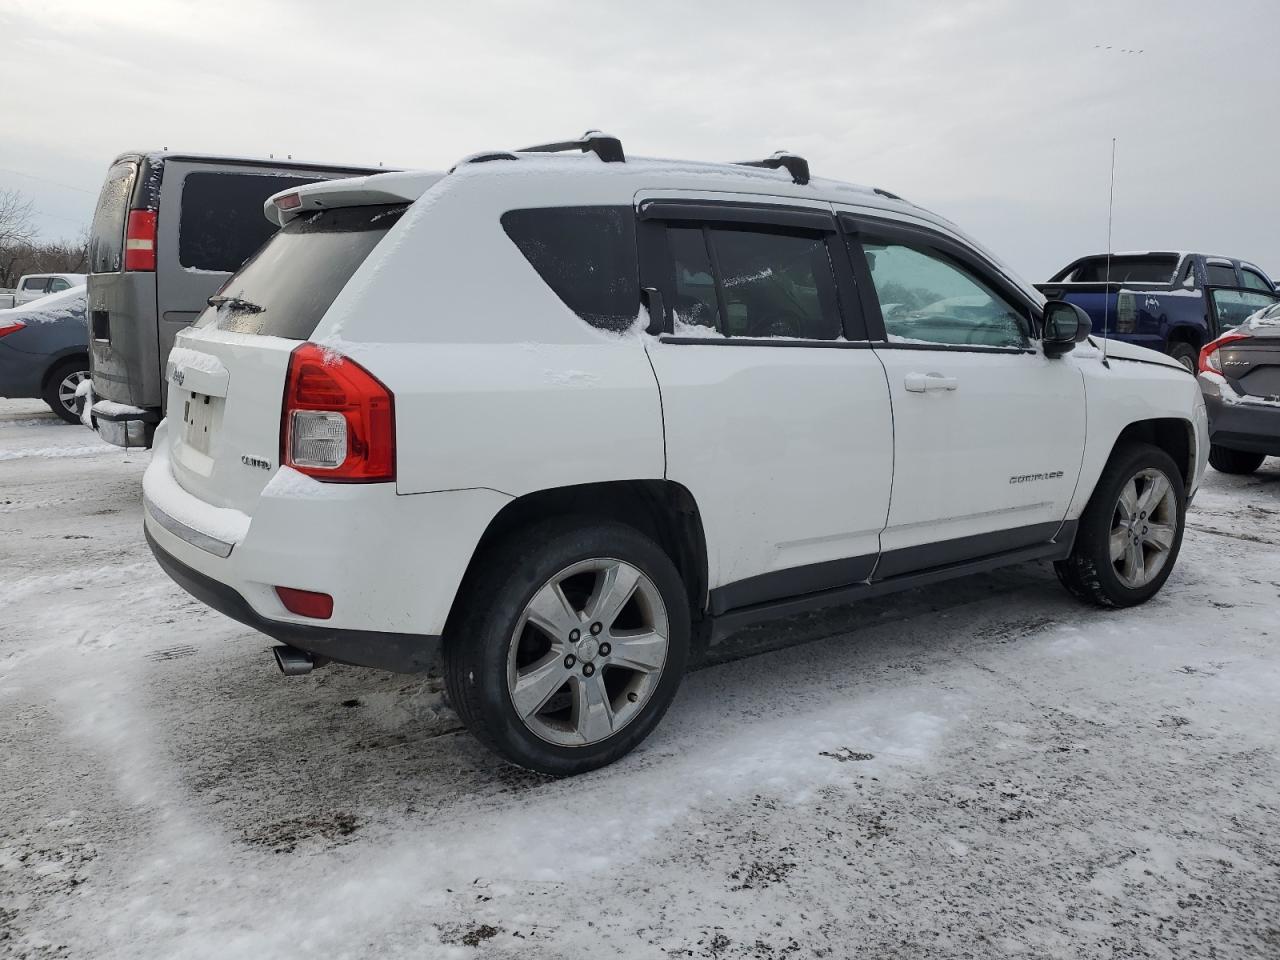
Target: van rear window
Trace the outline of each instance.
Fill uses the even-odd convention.
[[[634,217],[632,207],[594,206],[590,207],[557,207],[513,210],[501,215],[502,227],[545,282],[563,302],[589,324],[605,330],[622,331],[634,324],[639,311],[639,288]]]
[[[1080,264],[1069,279],[1074,282],[1107,282],[1142,283],[1171,283],[1179,258],[1171,255],[1144,255],[1140,256],[1111,256],[1109,264],[1106,256],[1087,259]]]
[[[137,171],[137,164],[133,161],[123,161],[113,165],[109,170],[98,199],[91,225],[88,256],[90,273],[109,273],[121,270],[123,251],[123,236],[128,208]]]
[[[178,238],[179,264],[185,268],[218,272],[234,272],[275,232],[276,226],[266,219],[263,210],[266,200],[275,193],[297,185],[316,182],[316,178],[262,174],[211,172],[191,172],[183,180]]]
[[[343,287],[375,247],[407,209],[407,205],[375,205],[327,210],[296,218],[279,231],[224,284],[194,326],[244,333],[268,335],[297,340],[308,340]]]

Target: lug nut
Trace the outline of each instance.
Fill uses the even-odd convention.
[[[630,703],[634,703],[638,701],[638,694],[635,692],[628,692],[627,698]]]
[[[569,641],[575,643],[579,641],[581,635],[579,629],[573,629],[569,634]]]
[[[601,632],[602,628],[602,623],[596,622],[591,624],[590,628],[590,632],[593,636],[597,635]]]
[[[564,665],[565,669],[572,669],[576,662],[576,657],[572,654],[565,656]]]
[[[599,654],[603,656],[608,656],[611,650],[611,647],[609,643],[605,642],[600,644],[599,649]]]
[[[591,677],[595,671],[594,665],[590,663],[586,663],[583,667],[583,675],[587,677]]]

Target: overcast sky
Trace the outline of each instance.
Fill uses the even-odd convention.
[[[33,197],[45,235],[73,237],[90,217],[98,186],[112,157],[125,149],[149,147],[440,168],[467,153],[571,136],[595,126],[620,136],[629,154],[743,160],[786,148],[808,157],[815,174],[884,187],[955,220],[1034,281],[1079,255],[1105,249],[1110,138],[1118,137],[1114,248],[1177,248],[1240,256],[1280,275],[1280,5],[1274,0],[1170,2],[800,2],[478,2],[162,0],[4,0],[0,7],[0,85],[7,106],[0,136],[0,189],[20,189]]]

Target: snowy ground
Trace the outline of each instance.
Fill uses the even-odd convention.
[[[611,768],[569,781],[550,781],[503,766],[458,729],[434,682],[338,667],[287,680],[270,665],[267,639],[203,609],[154,566],[140,535],[139,481],[147,455],[123,455],[80,427],[60,425],[37,403],[0,402],[0,955],[47,957],[869,957],[1280,957],[1280,600],[1280,459],[1244,480],[1212,473],[1193,510],[1180,564],[1163,593],[1145,608],[1112,614],[1078,607],[1040,566],[1020,569],[747,633],[716,664],[691,675],[662,726],[637,753]],[[736,655],[798,639],[810,642],[743,659]]]

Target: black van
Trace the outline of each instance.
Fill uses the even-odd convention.
[[[177,332],[193,322],[206,305],[207,299],[278,227],[264,217],[264,202],[274,193],[302,183],[385,172],[382,168],[351,167],[162,151],[123,153],[110,166],[95,209],[89,244],[88,315],[91,374],[95,398],[114,401],[94,413],[101,437],[120,446],[150,446],[153,429],[163,416],[165,363]]]

